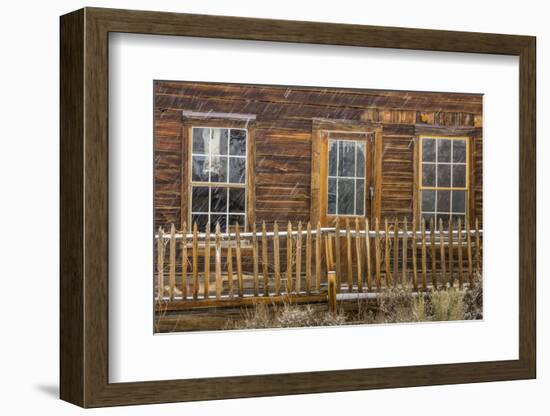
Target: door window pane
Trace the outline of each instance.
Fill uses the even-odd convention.
[[[209,187],[192,187],[192,212],[208,212],[209,202]]]
[[[192,130],[193,134],[192,151],[193,154],[200,154],[205,155],[209,154],[209,148],[211,129],[209,128],[193,128]]]
[[[339,145],[338,176],[343,177],[354,177],[355,173],[355,142],[347,140],[340,140]]]

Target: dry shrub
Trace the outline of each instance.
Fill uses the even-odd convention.
[[[379,311],[383,315],[385,323],[390,323],[409,322],[413,321],[413,307],[414,299],[412,291],[407,287],[395,287],[388,289],[381,294],[379,300]]]
[[[445,291],[434,291],[431,293],[432,309],[432,321],[443,321],[464,320],[464,313],[463,292],[457,290],[453,288],[451,288]]]
[[[480,273],[476,273],[474,281],[474,287],[467,289],[464,295],[464,307],[465,311],[464,315],[464,319],[469,320],[483,319],[483,291],[482,278]]]

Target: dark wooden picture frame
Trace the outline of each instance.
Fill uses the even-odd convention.
[[[60,395],[63,400],[85,407],[91,407],[342,391],[536,378],[536,373],[536,147],[536,42],[535,37],[523,36],[351,25],[106,9],[84,8],[61,17],[60,56],[61,209],[60,248]],[[520,69],[519,96],[519,195],[519,359],[514,360],[329,371],[126,383],[110,383],[108,375],[108,222],[108,35],[112,32],[320,44],[508,55],[518,56]]]

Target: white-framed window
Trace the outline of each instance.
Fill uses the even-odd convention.
[[[469,141],[467,137],[444,137],[422,136],[420,140],[420,211],[427,224],[433,219],[437,225],[440,219],[447,225],[450,220],[454,222],[461,218],[463,225],[467,217],[468,207],[469,169]]]
[[[198,229],[203,231],[209,222],[212,231],[219,222],[222,231],[227,231],[228,224],[232,226],[236,223],[246,228],[246,202],[247,148],[248,130],[243,128],[198,127],[192,126],[191,131],[192,140],[191,147],[190,174],[190,217],[191,223],[197,223]]]
[[[332,138],[328,140],[328,192],[327,215],[356,216],[363,216],[365,212],[365,191],[366,185],[365,181],[366,161],[366,141]]]

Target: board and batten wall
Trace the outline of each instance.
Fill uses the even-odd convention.
[[[181,228],[182,169],[188,162],[182,160],[182,112],[255,114],[254,133],[256,148],[255,177],[255,222],[267,221],[269,229],[275,220],[281,223],[302,221],[307,222],[310,218],[311,157],[312,119],[367,121],[379,123],[383,126],[381,219],[399,217],[412,221],[414,184],[414,137],[420,133],[445,135],[467,130],[475,139],[472,151],[471,182],[471,202],[476,216],[481,220],[482,206],[482,96],[474,94],[413,92],[324,88],[163,81],[154,81],[154,179],[155,229],[161,226],[166,229],[172,223]]]

